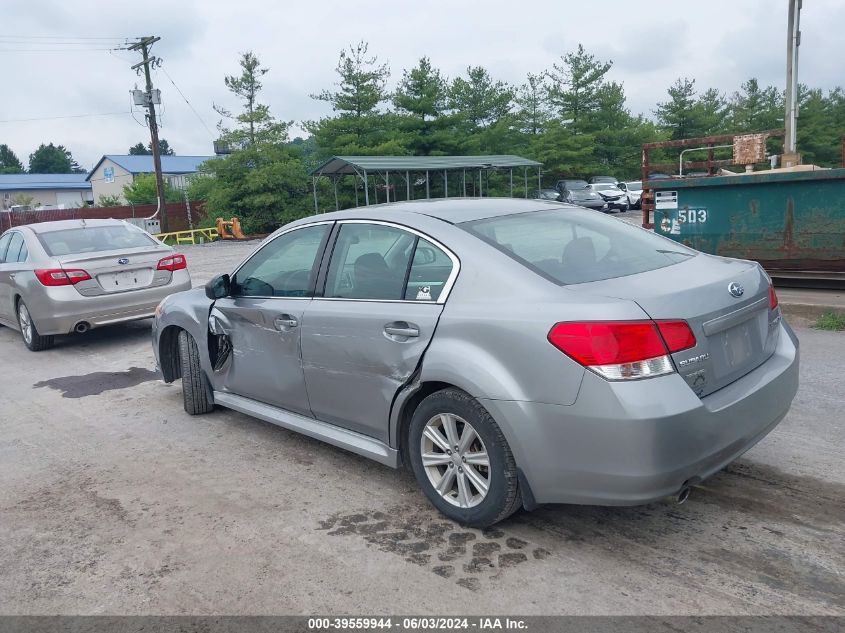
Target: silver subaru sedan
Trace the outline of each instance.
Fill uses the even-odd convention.
[[[169,294],[191,288],[191,282],[185,257],[134,225],[118,220],[91,220],[45,222],[16,227],[0,235],[0,324],[20,330],[24,342],[31,351],[45,350],[54,344],[54,335],[85,332],[98,326],[152,317],[159,302]]]
[[[544,503],[635,505],[670,497],[683,501],[694,486],[738,457],[771,431],[785,417],[798,388],[798,340],[782,316],[769,276],[754,262],[706,255],[626,223],[571,205],[542,200],[460,199],[401,203],[336,212],[299,220],[273,233],[235,270],[215,278],[205,287],[173,295],[159,306],[153,328],[153,347],[165,382],[181,379],[185,409],[191,414],[209,413],[219,405],[280,425],[392,466],[409,465],[428,499],[447,516],[465,525],[488,526],[518,510]]]

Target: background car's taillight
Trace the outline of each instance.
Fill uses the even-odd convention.
[[[186,259],[184,255],[180,254],[175,254],[162,259],[158,262],[157,269],[160,270],[174,271],[184,269],[187,267]]]
[[[769,304],[770,310],[774,310],[778,305],[778,299],[773,285],[770,283],[769,290]]]
[[[59,286],[74,285],[80,282],[92,279],[85,270],[77,269],[68,270],[60,269],[36,269],[34,273],[41,284],[45,286]]]
[[[632,379],[661,375],[673,372],[674,368],[668,355],[695,346],[696,339],[688,324],[680,320],[661,320],[657,321],[620,321],[564,322],[556,324],[548,334],[548,340],[556,347],[577,362],[604,377],[611,380]]]

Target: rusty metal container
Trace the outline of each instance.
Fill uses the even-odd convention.
[[[659,180],[647,182],[654,195],[654,230],[659,234],[710,254],[756,260],[770,271],[778,273],[792,271],[807,275],[831,273],[845,275],[845,169],[817,169],[812,171],[764,171],[741,175]]]

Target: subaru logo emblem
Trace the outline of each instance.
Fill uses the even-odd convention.
[[[123,265],[129,264],[129,259],[127,258],[121,258],[118,260],[118,264]]]
[[[737,298],[741,297],[744,293],[744,288],[737,282],[731,282],[728,287],[728,291],[733,297]]]

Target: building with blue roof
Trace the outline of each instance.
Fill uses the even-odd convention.
[[[0,209],[6,209],[25,200],[33,207],[68,208],[83,206],[85,203],[93,201],[92,185],[87,179],[88,174],[0,174]]]
[[[152,155],[112,155],[103,156],[87,176],[87,181],[91,186],[94,200],[98,202],[101,196],[114,196],[123,200],[123,187],[132,183],[137,175],[154,172],[153,159]],[[198,172],[201,164],[216,156],[187,156],[161,155],[162,172],[166,180],[177,189],[185,188],[189,175]]]

